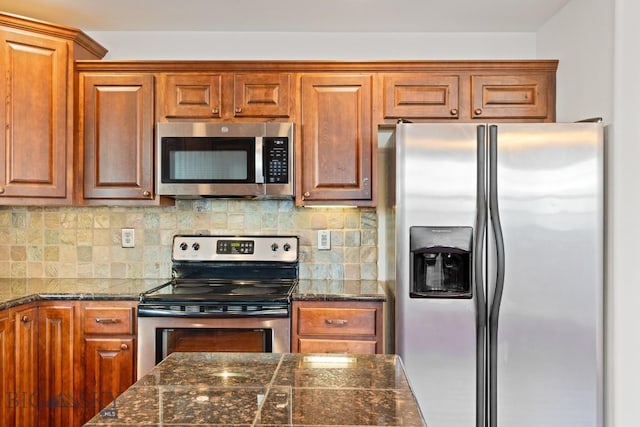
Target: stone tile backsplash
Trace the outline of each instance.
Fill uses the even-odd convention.
[[[125,207],[0,207],[0,278],[103,278],[164,279],[170,276],[172,236],[177,233],[230,234],[291,234],[300,236],[300,279],[316,279],[377,280],[377,216],[374,208],[296,208],[292,201],[274,201],[203,199],[177,201],[176,206],[135,208]],[[317,232],[321,229],[331,230],[331,250],[317,250]],[[121,248],[121,228],[135,228],[135,248]]]

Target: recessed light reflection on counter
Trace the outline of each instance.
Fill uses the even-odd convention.
[[[312,355],[303,357],[302,363],[305,367],[314,368],[349,368],[355,366],[357,361],[355,357],[348,356],[334,355]]]

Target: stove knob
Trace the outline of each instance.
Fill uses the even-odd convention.
[[[278,244],[276,243],[272,243],[271,248],[271,249],[273,252],[277,251],[278,247]]]
[[[286,252],[290,250],[291,249],[291,245],[289,243],[285,243],[283,247],[284,251]]]
[[[194,242],[192,245],[192,247],[194,251],[198,251],[200,248],[200,244],[198,242]]]
[[[187,243],[183,242],[182,243],[181,242],[179,246],[180,248],[180,249],[184,251],[188,249],[188,247]]]

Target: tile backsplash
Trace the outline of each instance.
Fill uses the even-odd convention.
[[[246,200],[201,199],[177,201],[175,206],[134,208],[128,207],[0,207],[0,278],[105,278],[162,279],[170,276],[172,236],[178,233],[229,234],[291,234],[300,236],[300,279],[316,279],[377,280],[377,221],[376,210],[372,208],[296,208],[293,201],[273,200],[264,201]],[[331,250],[317,250],[317,231],[325,229],[331,231]],[[135,248],[121,248],[121,228],[133,228],[135,232]]]

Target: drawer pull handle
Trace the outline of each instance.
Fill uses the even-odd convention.
[[[118,319],[112,318],[96,318],[96,323],[103,324],[113,324],[118,323]]]
[[[331,325],[343,326],[347,324],[349,322],[345,319],[327,319],[325,320],[326,324]]]

